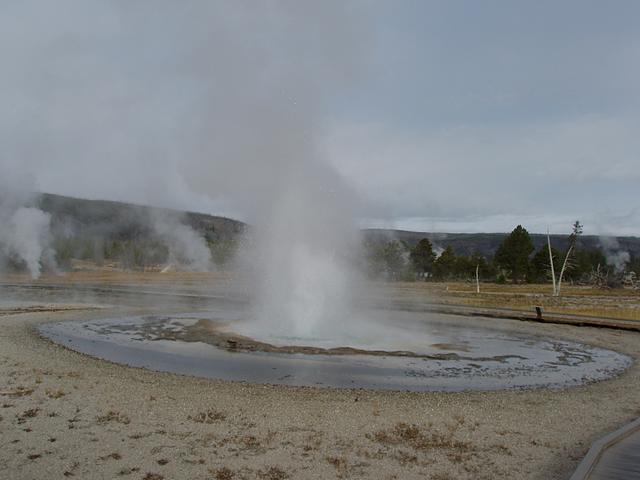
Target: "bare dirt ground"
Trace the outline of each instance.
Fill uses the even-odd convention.
[[[15,305],[0,306],[0,477],[15,479],[65,478],[100,479],[272,479],[325,478],[529,479],[568,478],[592,441],[640,415],[640,333],[510,321],[514,329],[611,348],[634,357],[635,364],[619,378],[560,391],[545,390],[451,393],[385,392],[254,385],[192,378],[117,365],[78,354],[40,338],[33,328],[45,322],[149,312],[184,310],[198,292],[228,293],[230,279],[216,275],[83,272],[61,278],[43,278],[38,284],[103,285],[102,291],[84,291],[70,297],[68,303],[103,307],[91,310],[71,310],[62,300],[69,292],[63,289],[38,301],[23,300],[18,312]],[[410,285],[385,286],[386,295],[421,304],[432,297],[452,304],[457,297],[456,285]],[[638,294],[610,293],[601,299],[622,298],[629,308],[638,308]],[[163,297],[135,293],[150,290],[180,293]],[[460,304],[478,298],[463,291]],[[24,278],[3,278],[1,283],[21,283]],[[40,297],[37,283],[28,295]],[[533,292],[516,291],[525,297]],[[10,290],[0,287],[0,296]]]

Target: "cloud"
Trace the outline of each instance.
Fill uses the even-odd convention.
[[[596,2],[538,3],[526,6],[408,2],[398,5],[362,2],[311,2],[62,0],[6,2],[0,7],[0,104],[0,174],[27,175],[36,189],[84,197],[114,199],[223,214],[255,222],[281,190],[282,182],[310,176],[318,189],[339,189],[361,218],[398,224],[508,230],[512,218],[528,218],[537,225],[561,223],[570,218],[583,218],[588,232],[597,224],[640,235],[636,186],[639,180],[640,106],[640,41],[632,2],[605,7]],[[305,163],[326,165],[310,173]]]
[[[569,121],[521,125],[464,126],[431,130],[399,130],[385,124],[338,124],[327,131],[327,151],[337,170],[354,182],[369,208],[364,217],[380,221],[395,219],[395,223],[425,228],[430,223],[441,228],[484,230],[494,229],[505,230],[529,218],[539,231],[547,230],[545,225],[565,223],[577,218],[584,219],[588,231],[596,232],[604,227],[637,234],[640,230],[634,193],[640,181],[637,153],[640,149],[639,121],[638,117],[616,117],[584,116]]]

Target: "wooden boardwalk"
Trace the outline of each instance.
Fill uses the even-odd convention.
[[[570,480],[627,480],[640,479],[640,418],[633,422],[594,443],[587,455]]]

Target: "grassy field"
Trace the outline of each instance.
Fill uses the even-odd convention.
[[[558,297],[552,296],[552,285],[533,284],[515,285],[481,284],[481,293],[477,294],[475,285],[468,283],[447,283],[409,282],[390,285],[395,298],[429,298],[438,303],[486,308],[505,308],[517,310],[531,311],[537,306],[541,306],[546,313],[571,314],[593,317],[602,317],[640,321],[640,291],[629,289],[599,289],[588,287],[567,285],[562,287],[562,295]]]
[[[599,289],[588,287],[567,285],[562,287],[562,296],[552,297],[550,284],[529,284],[519,285],[481,284],[481,293],[476,293],[474,284],[461,282],[390,282],[388,283],[376,283],[388,297],[398,300],[416,301],[484,308],[504,308],[532,312],[535,306],[542,306],[545,312],[551,314],[572,314],[593,317],[640,321],[640,290],[624,289]],[[7,283],[64,284],[103,284],[107,285],[140,284],[171,286],[206,288],[207,285],[216,286],[233,284],[236,280],[233,274],[226,272],[203,273],[187,272],[129,271],[106,267],[94,268],[88,267],[60,275],[48,274],[33,282],[25,275],[4,275],[0,280]]]

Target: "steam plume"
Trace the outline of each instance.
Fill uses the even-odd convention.
[[[616,273],[624,272],[626,266],[630,260],[630,256],[629,252],[622,250],[616,237],[609,237],[601,236],[599,239],[608,265],[613,267]]]
[[[38,278],[44,265],[55,269],[55,255],[51,246],[52,238],[50,230],[50,215],[33,206],[33,195],[18,188],[19,184],[11,184],[7,175],[0,183],[0,266],[9,262],[27,268],[32,278]]]
[[[167,247],[169,251],[168,266],[179,265],[192,271],[200,271],[202,272],[211,270],[212,264],[211,252],[202,236],[173,216],[166,214],[157,213],[152,215],[152,220],[154,231]]]
[[[264,321],[288,328],[304,317],[300,331],[309,331],[319,318],[329,315],[330,308],[345,304],[350,281],[349,254],[355,235],[351,215],[358,201],[329,163],[319,141],[329,120],[326,107],[353,86],[365,61],[370,40],[359,4],[331,0],[320,2],[200,2],[88,0],[80,2],[63,2],[54,4],[12,3],[10,21],[0,19],[0,43],[16,45],[8,75],[0,77],[0,84],[17,99],[11,122],[0,133],[4,142],[22,154],[24,166],[43,177],[42,182],[79,196],[117,199],[182,209],[202,204],[202,210],[238,216],[255,226],[249,243],[255,247],[253,270]],[[156,229],[177,255],[186,255],[190,264],[201,266],[209,261],[201,245],[190,233],[160,224]],[[78,184],[76,177],[93,180]],[[23,39],[20,32],[29,32],[29,38]]]

